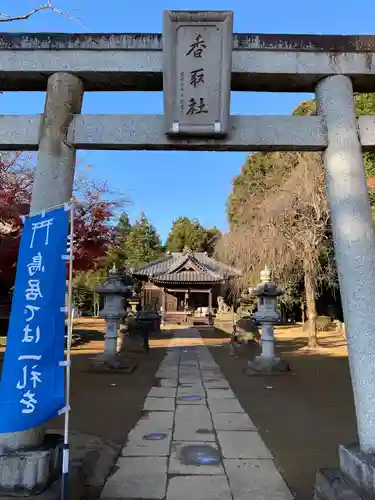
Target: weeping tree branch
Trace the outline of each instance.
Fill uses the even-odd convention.
[[[247,285],[257,279],[264,264],[271,266],[275,279],[290,285],[297,284],[304,277],[305,284],[306,302],[309,314],[309,347],[316,347],[316,298],[323,279],[326,283],[332,280],[331,271],[327,265],[322,266],[321,257],[323,247],[328,241],[329,215],[325,191],[324,172],[322,165],[321,155],[312,153],[307,154],[291,152],[272,156],[273,164],[250,191],[245,193],[239,207],[240,217],[232,231],[223,236],[217,247],[217,251],[221,260],[236,265],[243,270],[243,284]]]
[[[40,12],[49,10],[70,20],[76,22],[85,28],[79,21],[78,17],[74,17],[68,13],[58,8],[53,4],[53,0],[47,0],[47,3],[41,4],[28,12],[23,14],[17,15],[8,15],[10,14],[0,12],[0,22],[7,22],[27,20],[34,15]]]

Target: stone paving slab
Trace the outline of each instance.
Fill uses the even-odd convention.
[[[259,500],[294,500],[293,496],[289,490],[272,460],[232,460],[224,459],[224,465],[229,481],[234,500],[248,500],[253,499]]]
[[[169,454],[172,435],[172,430],[155,430],[155,426],[148,426],[148,428],[143,425],[137,425],[129,434],[127,443],[120,454],[123,456],[168,456]]]
[[[216,441],[216,435],[214,432],[211,416],[206,406],[182,406],[177,406],[175,417],[175,424],[173,436],[173,441]]]
[[[217,433],[222,452],[224,458],[246,458],[269,459],[273,459],[271,454],[258,433],[253,431],[218,431]]]
[[[257,431],[256,427],[246,413],[214,413],[212,416],[216,432],[217,431]]]
[[[244,413],[244,411],[237,399],[216,399],[208,398],[208,404],[212,414],[219,413]]]
[[[222,374],[212,373],[202,373],[201,376],[203,383],[218,382],[224,383],[224,384],[228,382]]]
[[[162,362],[159,367],[157,373],[161,371],[168,371],[177,372],[178,370],[178,362],[177,358],[173,358],[175,359],[171,359],[165,362]]]
[[[231,399],[235,398],[235,395],[232,390],[228,388],[229,389],[207,389],[207,398],[212,399]]]
[[[142,416],[134,428],[134,430],[142,428],[146,432],[163,432],[173,429],[174,423],[174,411],[169,411],[164,412],[156,411],[145,412],[145,415]]]
[[[162,499],[166,496],[167,476],[167,458],[161,457],[121,457],[117,462],[115,471],[108,479],[101,493],[101,499],[138,499],[157,500]]]
[[[180,382],[178,386],[178,388],[190,388],[194,386],[204,388],[202,381],[200,379],[196,379],[196,380],[188,382]]]
[[[172,378],[160,378],[159,381],[160,386],[163,387],[168,387],[177,388],[178,382],[176,377],[176,379]]]
[[[167,365],[159,367],[159,368],[155,375],[156,376],[168,374],[170,376],[177,376],[178,372],[178,366],[171,364],[172,365]]]
[[[206,406],[207,402],[205,396],[202,396],[194,394],[190,396],[189,395],[185,396],[180,396],[176,401],[177,406],[183,405],[196,406]],[[194,399],[190,400],[186,398],[193,397],[194,397],[194,395],[202,399]]]
[[[193,465],[184,458],[189,446],[209,446],[220,455],[220,451],[216,443],[208,443],[203,441],[199,442],[182,442],[172,441],[171,453],[168,471],[169,474],[192,475],[224,475],[224,469],[222,465],[222,461],[220,460],[218,465]]]
[[[175,409],[175,400],[171,398],[165,398],[147,397],[144,404],[144,410],[153,411],[170,411]]]
[[[206,393],[206,392],[202,384],[189,384],[186,386],[179,386],[177,390],[177,397],[191,395],[195,394],[197,395],[201,395],[205,397]]]
[[[174,372],[170,370],[162,370],[164,371],[160,371],[155,375],[157,379],[158,378],[166,378],[174,380],[176,380],[177,382],[178,376],[177,372]]]
[[[195,378],[201,380],[201,373],[199,369],[200,368],[184,368],[186,369],[180,368],[179,373],[179,378]]]
[[[174,436],[174,440],[179,441],[190,441],[186,436],[188,434],[195,433],[200,429],[203,434],[202,429],[206,430],[213,431],[213,425],[210,413],[206,406],[194,406],[182,405],[177,407],[175,417]],[[193,440],[196,440],[195,435]]]
[[[177,374],[178,372],[178,360],[173,361],[173,360],[169,361],[167,362],[169,363],[161,364],[159,367],[156,373],[157,374],[163,372],[170,372],[174,374]]]
[[[213,428],[199,426],[195,425],[196,426],[192,425],[188,427],[176,427],[173,433],[173,440],[177,441],[181,441],[194,442],[192,441],[201,442],[216,442],[216,435]]]
[[[220,381],[224,383],[227,383],[227,381],[225,377],[220,373],[215,372],[211,372],[205,371],[207,372],[202,371],[201,374],[202,380],[205,382],[216,381]]]
[[[212,422],[211,415],[207,407],[203,406],[199,406],[191,407],[187,405],[179,405],[176,409],[174,421],[176,426],[181,424],[182,425],[187,425],[194,422],[199,422],[199,425],[212,426]]]
[[[203,380],[203,386],[204,386],[206,390],[211,389],[231,389],[231,388],[228,382],[224,381],[207,382]]]
[[[276,467],[269,452],[251,420],[244,411],[224,376],[195,329],[177,330],[177,338],[170,341],[171,346],[157,373],[157,379],[144,404],[145,412],[129,435],[113,474],[109,477],[101,496],[103,500],[277,500],[289,500],[293,498]],[[183,400],[187,396],[198,396],[198,400]],[[188,348],[189,343],[194,343],[195,348]]]
[[[175,477],[170,479],[168,487],[166,500],[231,500],[232,498],[227,479],[225,476],[183,476],[181,477]]]
[[[179,384],[191,384],[200,383],[202,380],[200,376],[180,376],[178,380],[179,382]]]
[[[152,388],[148,394],[148,397],[167,398],[175,398],[176,396],[177,388],[169,387],[152,387]]]

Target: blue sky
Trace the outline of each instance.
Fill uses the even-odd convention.
[[[2,24],[2,29],[11,31],[92,32],[160,32],[162,28],[162,13],[163,9],[186,10],[234,10],[234,32],[345,34],[374,34],[375,4],[373,0],[316,0],[309,2],[298,0],[266,0],[262,1],[234,0],[193,0],[185,1],[139,0],[135,2],[127,0],[55,0],[55,6],[80,17],[81,22],[87,29],[67,19],[52,13],[40,13],[26,21]],[[110,187],[118,190],[133,202],[125,208],[133,219],[143,210],[165,240],[173,220],[180,215],[198,218],[204,226],[216,226],[223,230],[227,229],[225,206],[233,177],[237,175],[246,157],[245,153],[167,152],[106,152],[102,151],[88,152],[78,152],[79,163],[93,165],[89,175],[100,180],[107,180]],[[111,92],[107,93],[86,93],[84,100],[83,113],[162,113],[162,93]],[[236,114],[266,115],[279,114],[289,114],[299,101],[309,96],[303,94],[231,93],[231,113]],[[6,93],[1,99],[2,114],[26,114],[41,113],[43,109],[44,93]],[[2,0],[1,11],[10,14],[20,14],[38,5],[38,0]]]

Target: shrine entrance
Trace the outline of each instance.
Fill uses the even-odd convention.
[[[360,450],[367,454],[375,453],[375,347],[373,298],[375,294],[375,237],[368,196],[362,152],[375,150],[375,118],[371,116],[356,117],[352,92],[375,92],[375,36],[343,36],[232,34],[233,12],[164,12],[164,34],[26,34],[8,33],[0,36],[1,91],[47,91],[43,115],[0,116],[0,149],[39,151],[32,195],[31,214],[68,202],[72,193],[76,149],[99,150],[280,151],[324,151],[326,179],[346,330],[357,419]],[[229,107],[231,91],[316,92],[318,116],[232,116]],[[164,91],[164,115],[80,115],[84,91]],[[35,444],[43,436],[34,430],[12,436],[0,435],[0,444],[12,439],[20,449]]]

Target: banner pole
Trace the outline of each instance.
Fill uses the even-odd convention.
[[[62,477],[61,500],[68,500],[69,492],[68,486],[69,472],[69,425],[70,403],[70,392],[71,370],[71,346],[73,326],[74,311],[72,301],[73,266],[73,247],[74,225],[74,205],[71,203],[70,216],[70,237],[69,260],[68,294],[68,320],[67,331],[68,329],[66,356],[66,398],[64,428],[63,458],[62,461]]]

